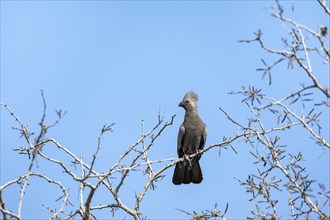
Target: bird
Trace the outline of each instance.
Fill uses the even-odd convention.
[[[198,113],[198,105],[197,107],[198,96],[195,92],[191,91],[186,93],[182,100],[178,106],[184,108],[185,112],[184,121],[180,126],[177,141],[177,150],[178,158],[184,158],[184,160],[176,163],[172,180],[173,184],[177,185],[193,183],[198,184],[202,182],[203,178],[202,172],[199,162],[201,155],[200,154],[192,158],[188,157],[198,152],[204,148],[207,136],[207,127],[200,117]]]

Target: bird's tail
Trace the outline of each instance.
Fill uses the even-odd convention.
[[[198,161],[191,165],[189,164],[184,162],[180,162],[176,164],[172,181],[175,185],[178,185],[184,183],[184,184],[195,183],[197,184],[202,182],[203,178],[202,171]]]

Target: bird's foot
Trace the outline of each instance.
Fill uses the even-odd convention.
[[[188,162],[191,167],[191,157],[190,159],[189,155],[185,154],[184,157],[187,162],[188,160]]]

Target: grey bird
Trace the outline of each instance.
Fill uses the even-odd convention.
[[[179,131],[177,142],[177,152],[179,158],[185,158],[183,162],[179,162],[176,164],[172,181],[176,185],[183,184],[196,183],[201,183],[203,179],[202,171],[199,162],[201,155],[191,158],[189,156],[203,149],[204,147],[207,135],[207,127],[201,119],[198,114],[198,110],[197,105],[198,97],[196,93],[192,92],[189,92],[184,95],[183,101],[179,103],[179,107],[183,107],[185,110],[185,114],[184,121],[181,125]]]

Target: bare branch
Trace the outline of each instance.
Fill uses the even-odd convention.
[[[330,10],[326,5],[326,1],[324,0],[317,0],[318,2],[322,7],[325,11],[326,13],[330,15]]]

